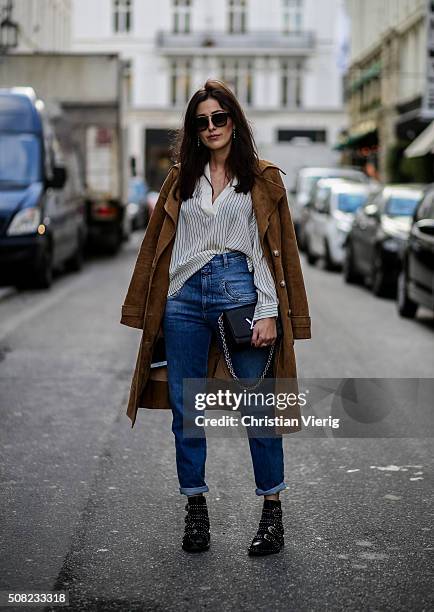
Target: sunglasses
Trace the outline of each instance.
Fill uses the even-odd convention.
[[[218,111],[209,116],[199,116],[195,117],[195,124],[197,131],[201,132],[207,129],[209,124],[208,118],[211,118],[211,121],[214,127],[222,127],[226,125],[229,114],[229,112],[223,111]]]

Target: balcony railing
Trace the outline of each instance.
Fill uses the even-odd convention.
[[[284,33],[269,31],[259,31],[240,34],[233,34],[216,31],[198,31],[186,34],[163,31],[158,31],[156,38],[156,47],[162,54],[173,55],[199,52],[203,54],[216,55],[243,55],[247,54],[274,55],[307,55],[315,48],[315,38],[314,33],[309,31]]]

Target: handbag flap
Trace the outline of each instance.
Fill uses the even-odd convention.
[[[252,332],[251,326],[254,314],[256,303],[245,305],[224,311],[224,316],[226,327],[232,339],[235,343],[245,343],[251,338]]]

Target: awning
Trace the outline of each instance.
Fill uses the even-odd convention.
[[[358,127],[348,134],[345,139],[340,141],[335,145],[333,147],[334,150],[342,150],[359,144],[366,138],[371,136],[376,135],[377,129],[377,125],[375,121],[371,120],[367,120],[356,126]]]
[[[362,71],[359,77],[357,78],[349,84],[349,89],[351,92],[355,91],[359,89],[366,83],[377,77],[381,74],[381,61],[376,61],[378,62],[373,63],[370,67]]]
[[[431,152],[434,152],[434,121],[429,124],[427,128],[419,134],[419,135],[404,151],[405,156],[409,158],[423,156]]]

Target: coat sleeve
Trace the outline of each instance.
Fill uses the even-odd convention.
[[[281,227],[285,229],[282,236],[281,246],[282,252],[282,264],[287,288],[290,310],[290,316],[293,332],[294,339],[307,339],[311,338],[311,319],[309,313],[308,303],[301,266],[295,231],[286,194],[286,190],[279,171],[277,168],[273,180],[284,188],[283,195],[279,202],[279,211]]]
[[[122,307],[122,311],[120,323],[127,326],[141,329],[143,328],[144,312],[147,294],[147,289],[158,240],[165,214],[164,205],[175,178],[175,174],[172,167],[164,182],[154,209],[147,226],[139,251],[127,293]]]

